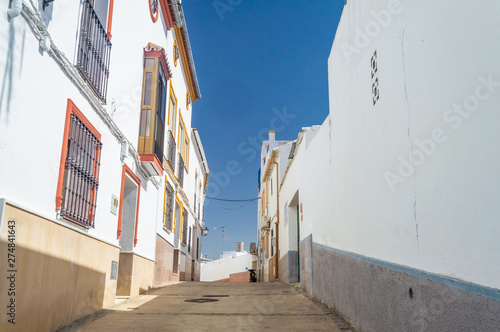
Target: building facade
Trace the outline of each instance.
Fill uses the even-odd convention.
[[[499,120],[496,108],[500,102],[500,71],[496,63],[500,50],[490,39],[498,37],[500,4],[485,1],[481,3],[379,0],[370,2],[346,1],[328,62],[330,114],[308,141],[308,131],[300,133],[279,188],[279,213],[280,281],[285,282],[300,281],[301,286],[316,298],[334,308],[357,329],[365,331],[489,331],[498,329],[500,322],[500,250],[497,200],[500,196],[497,179],[500,158],[495,147]],[[299,258],[295,265],[294,255]]]
[[[257,255],[257,262],[258,280],[267,282],[279,280],[280,270],[279,262],[280,250],[279,238],[280,224],[278,186],[283,173],[290,150],[292,146],[292,142],[286,141],[276,141],[274,131],[269,131],[269,140],[263,141],[261,153],[261,166],[259,176],[259,195],[258,218],[257,228],[258,230]]]
[[[0,316],[0,329],[8,331],[54,330],[114,303],[115,298],[133,296],[149,289],[180,280],[199,280],[204,197],[209,171],[199,133],[192,125],[192,104],[201,97],[182,6],[176,1],[167,0],[121,3],[112,0],[56,1],[2,1],[0,6],[7,14],[0,17],[0,70],[2,81],[0,96],[0,266],[9,266],[12,281],[2,277],[0,303],[13,303],[8,315]]]

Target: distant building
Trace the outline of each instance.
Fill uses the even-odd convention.
[[[233,251],[224,251],[221,255],[219,259],[211,261],[202,261],[201,268],[201,281],[233,282],[249,282],[250,275],[248,270],[252,269],[254,258],[254,256],[243,250],[243,242],[237,242],[237,250]]]
[[[260,177],[259,180],[259,193],[260,203],[258,207],[258,252],[257,259],[258,279],[261,281],[274,281],[279,279],[279,260],[280,254],[278,237],[280,216],[278,208],[279,202],[278,188],[284,172],[289,152],[293,145],[290,141],[276,141],[274,131],[269,131],[269,140],[262,142]]]
[[[186,22],[180,2],[169,0],[124,3],[111,0],[53,1],[1,1],[0,34],[0,174],[0,266],[7,267],[7,250],[13,247],[16,294],[1,291],[0,298],[2,305],[14,300],[16,304],[15,325],[19,331],[51,331],[112,304],[117,296],[127,297],[179,280],[199,280],[203,207],[209,171],[199,133],[192,125],[192,104],[201,97],[188,35]],[[10,315],[0,315],[0,330],[8,330]],[[7,289],[9,280],[2,278],[0,289]]]

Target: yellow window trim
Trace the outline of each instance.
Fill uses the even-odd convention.
[[[176,199],[178,203],[179,201],[180,210],[179,219],[180,217],[179,230],[179,239],[182,243],[183,233],[183,214],[184,206],[182,202],[183,201],[179,199],[177,195],[176,194]]]
[[[165,214],[166,206],[166,202],[167,196],[166,198],[167,188],[168,179],[166,175],[165,177],[165,181],[164,196],[163,213],[163,225],[165,225]]]
[[[184,72],[184,75],[186,79],[188,87],[191,97],[191,102],[194,103],[197,99],[194,88],[193,79],[192,75],[190,71],[189,66],[183,65],[182,68]],[[178,47],[179,49],[180,54],[180,58],[182,62],[182,64],[188,64],[186,51],[184,47],[184,42],[180,28],[174,25],[174,30],[176,38],[180,40]]]
[[[142,118],[143,112],[147,112],[147,110],[151,110],[152,114],[156,104],[157,84],[154,83],[158,80],[158,57],[144,57],[144,63],[148,59],[154,59],[154,63],[153,68],[147,68],[143,67],[143,77],[141,99],[141,120]],[[154,133],[155,117],[151,116],[149,120],[149,135],[139,135],[138,150],[139,153],[152,153],[153,149],[154,141],[154,136],[150,133]],[[146,80],[147,73],[151,73],[150,101],[150,105],[145,105]],[[139,121],[139,126],[146,125],[140,121]],[[141,133],[141,128],[139,128],[139,133]]]
[[[170,81],[170,90],[168,104],[168,117],[167,121],[168,129],[172,128],[173,129],[173,133],[172,134],[175,139],[176,129],[176,123],[170,124],[172,115],[171,104],[170,100],[172,95],[175,101],[174,110],[174,112],[176,112],[178,103],[178,100],[176,96],[175,91],[172,84],[172,80],[168,80]],[[177,122],[177,114],[175,114],[173,120],[175,122]]]
[[[177,146],[185,163],[185,168],[187,173],[188,173],[189,167],[189,150],[190,140],[189,135],[187,131],[187,128],[184,121],[181,113],[181,109],[179,107],[179,128],[177,138]],[[181,124],[184,129],[183,133],[185,137],[180,137],[181,133]],[[187,139],[187,145],[185,140],[185,139]]]
[[[175,198],[177,203],[179,203],[180,208],[180,212],[179,217],[182,223],[183,208],[184,208],[182,201],[182,199],[181,201],[176,193]],[[175,235],[175,230],[177,223],[176,216],[176,212],[177,204],[175,204],[174,207],[174,219],[173,232]],[[180,232],[182,232],[182,228],[180,228]]]

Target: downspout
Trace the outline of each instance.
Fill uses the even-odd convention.
[[[280,223],[279,211],[280,207],[279,202],[279,175],[278,164],[274,159],[271,163],[275,165],[276,167],[276,184],[277,188],[276,189],[277,209],[276,236],[276,266],[276,277],[278,281],[279,279],[279,260],[280,256],[279,243],[279,221]]]
[[[9,19],[15,18],[15,17],[19,16],[22,10],[22,0],[13,0],[10,9],[8,9],[7,14]]]

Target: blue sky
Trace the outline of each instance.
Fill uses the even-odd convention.
[[[344,0],[322,0],[306,1],[278,0],[269,1],[257,0],[213,0],[207,1],[182,1],[202,97],[194,103],[192,125],[199,130],[210,169],[208,196],[224,199],[239,199],[256,198],[258,194],[257,175],[259,168],[261,138],[266,139],[269,128],[276,130],[276,140],[294,140],[302,127],[321,124],[329,112],[328,101],[327,61],[344,4]],[[210,232],[203,240],[202,253],[210,258],[218,258],[223,250],[235,250],[235,242],[243,241],[248,252],[250,243],[257,241],[257,202],[225,202],[206,199],[204,220]],[[223,244],[221,226],[225,226],[225,240]]]

